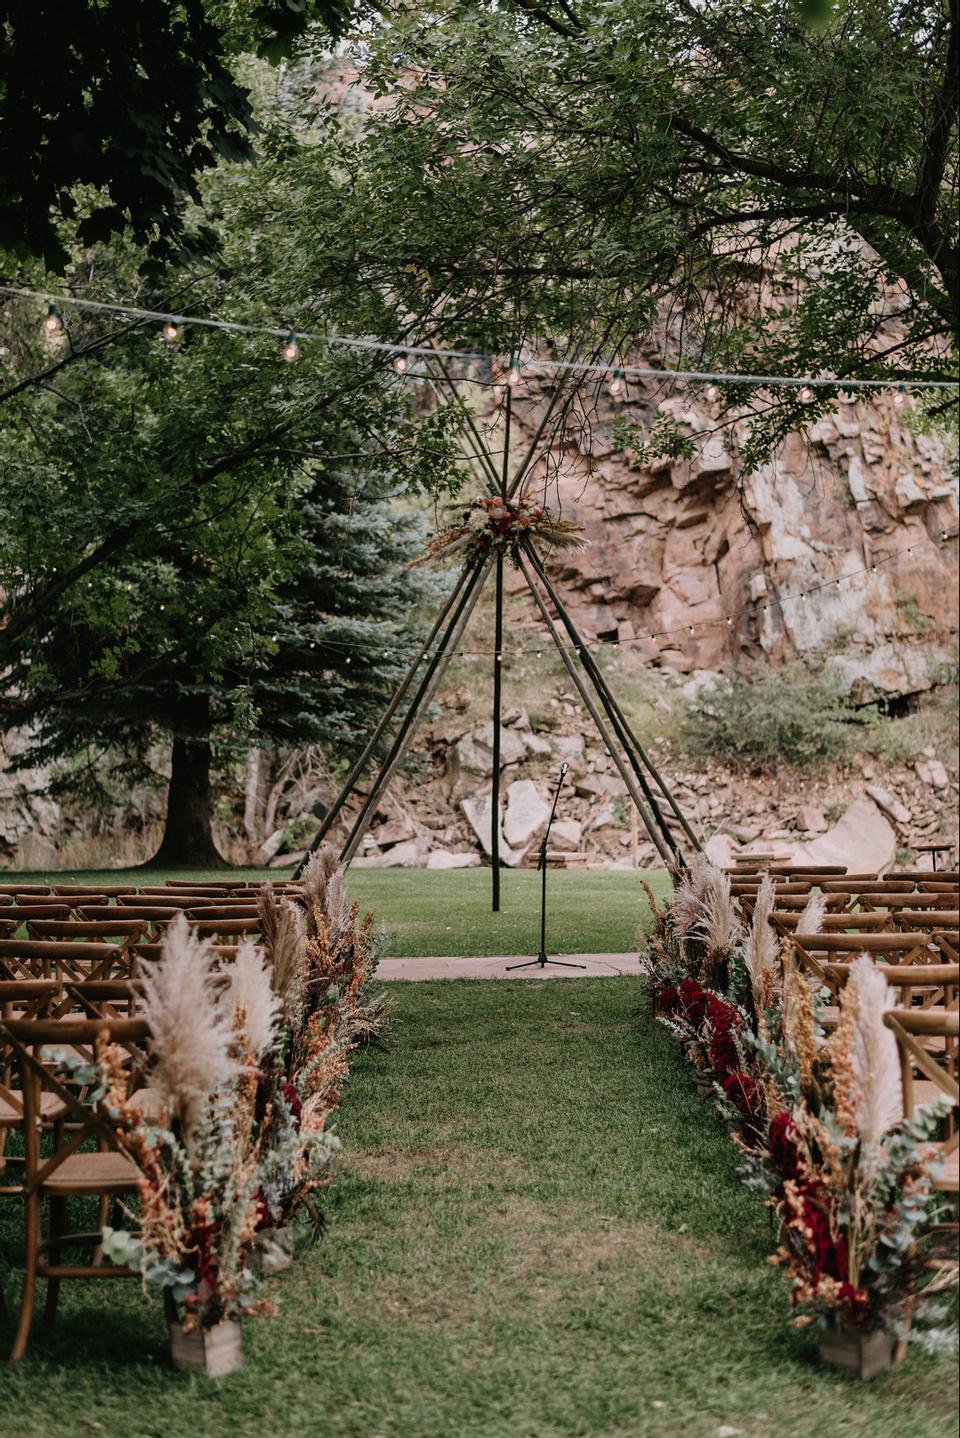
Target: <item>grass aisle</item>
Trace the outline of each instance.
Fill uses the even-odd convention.
[[[329,1237],[274,1286],[281,1317],[249,1326],[247,1370],[217,1386],[167,1370],[161,1316],[130,1284],[106,1286],[93,1322],[94,1291],[68,1287],[61,1330],[17,1370],[0,1369],[0,1430],[32,1438],[81,1438],[99,1430],[114,1438],[177,1438],[314,1434],[335,1438],[713,1438],[725,1427],[753,1438],[850,1434],[937,1438],[956,1432],[952,1366],[915,1357],[897,1373],[861,1388],[814,1367],[811,1336],[786,1328],[785,1285],[764,1263],[770,1245],[763,1210],[735,1182],[733,1149],[710,1109],[693,1094],[670,1040],[654,1022],[634,1017],[638,985],[627,978],[564,983],[458,982],[394,985],[394,1048],[360,1058],[342,1111],[343,1163],[328,1203]],[[10,1234],[10,1203],[1,1200],[0,1217]]]

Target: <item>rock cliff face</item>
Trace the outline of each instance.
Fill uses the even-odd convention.
[[[591,547],[553,563],[553,573],[583,633],[629,645],[643,661],[683,673],[712,671],[747,657],[781,660],[835,655],[863,696],[911,694],[929,687],[939,661],[947,656],[958,624],[957,483],[954,459],[947,443],[909,428],[909,397],[897,396],[840,404],[806,431],[792,434],[766,469],[742,480],[738,456],[745,420],[723,428],[702,400],[669,399],[655,407],[633,397],[628,416],[652,423],[658,412],[669,414],[693,435],[706,433],[697,460],[639,466],[612,442],[613,403],[602,407],[586,444],[566,446],[533,472],[529,486],[582,521]],[[526,418],[521,400],[519,426],[532,435],[533,404]]]

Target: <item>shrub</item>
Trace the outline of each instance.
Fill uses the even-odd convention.
[[[739,768],[770,768],[784,762],[807,767],[841,759],[847,754],[855,735],[863,742],[863,728],[875,725],[878,717],[874,706],[857,707],[843,690],[840,678],[827,667],[817,672],[802,664],[793,664],[776,671],[727,674],[686,702],[682,725],[683,745],[693,757],[710,757]]]

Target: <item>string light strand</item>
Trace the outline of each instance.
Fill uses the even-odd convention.
[[[533,355],[522,358],[527,373],[574,373],[608,379],[608,386],[614,399],[622,394],[627,380],[681,381],[710,386],[733,385],[798,389],[801,403],[813,403],[818,389],[842,392],[892,390],[898,392],[960,390],[959,379],[877,379],[725,373],[624,364],[612,372],[608,363],[549,359]],[[288,348],[292,337],[289,326],[273,326],[183,314],[93,300],[88,298],[0,284],[0,294],[47,303],[50,307],[43,327],[51,334],[62,326],[62,306],[156,323],[173,339],[185,326],[277,338]],[[299,330],[293,338],[298,346],[307,343],[394,356],[394,369],[402,375],[410,372],[412,359],[441,359],[469,364],[480,361],[501,364],[501,358],[480,352],[396,343],[334,333],[322,334]],[[506,370],[509,383],[515,371],[519,378],[519,360]]]

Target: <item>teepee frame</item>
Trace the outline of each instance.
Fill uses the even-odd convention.
[[[500,825],[503,604],[503,549],[499,547],[465,564],[430,631],[407,670],[294,873],[299,878],[309,858],[336,825],[378,748],[390,732],[394,734],[339,853],[342,863],[351,861],[396,771],[409,748],[465,632],[491,571],[495,586],[495,624],[492,711],[493,719],[490,854],[492,869],[492,910],[500,909]],[[581,637],[532,542],[525,541],[516,562],[548,632],[630,796],[640,820],[668,869],[683,867],[685,858],[673,830],[678,828],[695,852],[703,847],[669,789],[637,737],[589,649]],[[501,465],[497,464],[441,359],[437,359],[438,380],[459,406],[468,461],[491,493],[510,499],[517,493],[537,456],[544,431],[564,392],[559,384],[512,478],[509,474],[513,391],[506,387],[504,444]],[[551,607],[568,639],[566,644]]]

